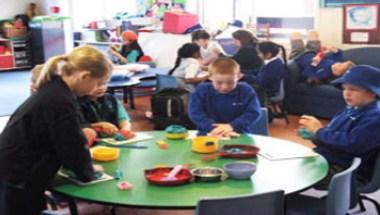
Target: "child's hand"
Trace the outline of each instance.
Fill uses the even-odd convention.
[[[113,135],[117,133],[118,132],[118,128],[114,125],[112,123],[106,122],[98,122],[100,123],[96,123],[95,128],[99,128],[101,133],[102,132],[105,133],[107,135]]]
[[[214,128],[215,127],[209,134],[212,136],[228,136],[229,133],[233,132],[233,129],[231,125],[229,124],[213,124]]]
[[[95,130],[90,128],[83,128],[82,131],[84,134],[87,140],[87,146],[90,147],[92,146],[94,142],[97,137],[97,134]]]
[[[306,129],[314,134],[321,128],[324,126],[322,124],[319,120],[312,116],[306,115],[302,115],[300,121],[299,119],[299,123],[301,127]]]
[[[321,59],[322,58],[318,55],[317,55],[313,57],[312,60],[311,64],[312,66],[316,66],[320,63]]]
[[[93,166],[94,172],[104,172],[104,170],[103,166],[95,164]]]

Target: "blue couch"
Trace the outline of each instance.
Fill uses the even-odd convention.
[[[345,107],[345,103],[342,96],[342,91],[333,86],[334,85],[325,84],[317,86],[309,86],[301,80],[301,72],[297,65],[293,60],[288,63],[288,75],[285,79],[285,97],[284,101],[285,107],[288,113],[299,114],[306,114],[328,119],[333,117],[334,115]],[[379,58],[380,54],[380,47],[364,47],[349,49],[343,51],[345,59],[353,61],[356,65],[362,64],[371,65],[380,68],[380,62]]]

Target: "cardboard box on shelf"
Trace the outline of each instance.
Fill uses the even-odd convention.
[[[163,32],[183,34],[188,28],[198,24],[198,19],[197,15],[186,12],[165,12],[164,16],[163,27]]]

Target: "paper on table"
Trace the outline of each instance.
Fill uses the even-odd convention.
[[[138,72],[143,71],[149,68],[150,68],[150,66],[146,64],[130,63],[129,64],[114,66],[114,70],[126,70],[134,72]]]
[[[109,144],[114,145],[119,145],[133,143],[150,139],[153,139],[153,137],[147,134],[137,132],[135,137],[132,138],[127,140],[119,141],[118,141],[113,138],[102,138],[101,141],[102,141]]]
[[[102,174],[102,177],[99,178],[88,182],[84,182],[80,181],[77,179],[72,177],[65,173],[61,171],[59,171],[58,174],[59,175],[75,183],[76,184],[83,186],[89,185],[105,181],[108,181],[114,179],[114,177],[109,175],[105,173]]]
[[[256,144],[260,149],[258,154],[267,159],[272,160],[294,159],[298,158],[313,157],[318,156],[320,155],[312,150],[312,149],[299,144],[284,140],[273,138],[273,141],[261,141],[260,138],[255,137],[255,140]],[[283,146],[280,145],[283,144]]]

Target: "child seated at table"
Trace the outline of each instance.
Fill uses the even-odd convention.
[[[169,71],[169,75],[173,75],[177,80],[180,87],[185,89],[189,91],[189,92],[193,92],[196,85],[201,82],[208,79],[208,73],[203,71],[202,70],[200,61],[201,61],[200,47],[194,43],[186,43],[178,50],[178,54],[175,62],[175,66]]]
[[[195,123],[199,131],[198,135],[204,135],[208,134],[212,136],[225,137],[236,136],[240,133],[251,133],[253,124],[260,117],[260,105],[255,92],[250,86],[245,83],[238,83],[241,76],[238,64],[233,60],[229,58],[219,58],[211,64],[210,71],[210,78],[211,82],[206,82],[198,85],[191,97],[189,105],[189,116],[191,121]]]
[[[119,132],[119,130],[128,132],[131,128],[130,119],[124,107],[118,99],[111,94],[106,93],[107,88],[106,84],[98,87],[88,96],[82,97],[78,99],[81,107],[83,118],[85,124],[89,124],[89,127],[97,131],[100,135],[107,136],[112,136]]]
[[[374,157],[380,148],[380,133],[375,131],[380,130],[380,109],[379,105],[380,89],[380,69],[370,66],[362,65],[351,68],[346,74],[332,82],[335,84],[341,85],[343,89],[343,96],[346,102],[347,106],[343,111],[334,116],[328,125],[324,127],[320,121],[314,117],[303,115],[299,122],[301,127],[310,132],[313,136],[313,142],[316,146],[315,151],[319,153],[325,157],[329,163],[330,168],[329,177],[317,187],[325,188],[328,183],[330,178],[336,173],[349,167],[354,157],[360,157],[362,160],[362,164],[359,169],[358,179],[363,182],[367,181],[370,177],[374,162]]]
[[[257,46],[258,55],[264,63],[260,68],[257,74],[245,74],[244,77],[245,81],[251,84],[254,88],[259,97],[262,106],[266,106],[267,97],[272,97],[276,95],[280,90],[281,81],[283,80],[286,74],[286,55],[285,48],[282,46],[270,41],[261,41]],[[282,60],[279,54],[281,50],[282,56]]]
[[[119,50],[119,46],[111,45],[108,50],[108,51],[111,55],[115,57],[116,59],[114,63],[122,64],[138,62],[140,58],[144,55],[144,53],[138,42],[138,37],[136,33],[132,31],[128,30],[122,33],[123,44]]]
[[[209,65],[211,63],[217,59],[222,52],[222,48],[221,47],[218,43],[214,42],[210,42],[210,35],[207,31],[203,30],[194,31],[191,35],[192,42],[195,43],[200,46],[200,50],[202,59],[201,64],[205,66]]]

